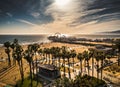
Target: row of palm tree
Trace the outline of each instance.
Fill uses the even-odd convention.
[[[99,74],[100,70],[101,70],[101,79],[102,77],[102,70],[103,69],[99,69],[99,64],[100,66],[99,62],[101,61],[101,68],[103,65],[104,59],[106,58],[106,54],[104,52],[100,52],[92,49],[87,50],[89,51],[85,51],[82,53],[76,53],[76,51],[75,50],[71,50],[67,47],[66,46],[58,47],[54,47],[41,49],[39,45],[38,44],[34,44],[28,45],[27,49],[25,50],[23,50],[22,46],[18,44],[18,40],[16,39],[15,38],[12,44],[9,42],[5,42],[4,45],[6,47],[5,52],[7,53],[8,57],[8,65],[11,66],[11,59],[10,55],[11,49],[9,48],[12,48],[12,50],[13,64],[15,65],[17,60],[18,63],[20,72],[22,80],[23,83],[24,77],[23,66],[23,62],[22,60],[23,58],[27,60],[26,61],[29,63],[30,71],[31,85],[32,87],[32,80],[34,73],[34,69],[36,66],[36,73],[37,71],[37,59],[36,55],[37,53],[42,57],[41,55],[43,55],[46,60],[49,64],[53,64],[59,67],[59,71],[60,70],[60,66],[61,64],[60,59],[64,60],[63,61],[63,63],[62,63],[64,67],[63,71],[64,73],[64,77],[65,75],[65,64],[66,66],[65,61],[66,58],[68,60],[68,64],[69,78],[71,78],[70,71],[70,58],[72,58],[73,60],[73,72],[74,70],[74,63],[75,63],[74,59],[77,57],[80,62],[80,68],[81,76],[83,73],[82,71],[83,67],[82,65],[84,60],[84,68],[86,69],[87,66],[87,71],[89,76],[90,74],[89,69],[90,71],[89,64],[89,60],[92,59],[92,76],[94,76],[94,61],[95,59],[97,63],[96,67],[97,66],[96,68],[97,72],[97,78],[99,78]],[[118,46],[117,50],[118,48],[119,50],[119,46],[120,46],[117,41],[116,47]],[[36,60],[36,65],[34,65],[34,61],[32,60]],[[57,59],[59,63],[55,62]],[[33,66],[33,71],[32,69]],[[50,63],[51,62],[53,63]],[[58,64],[60,65],[57,65]]]

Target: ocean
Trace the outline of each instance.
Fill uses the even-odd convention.
[[[50,35],[0,35],[0,45],[1,45],[5,44],[3,43],[7,41],[13,42],[13,41],[15,38],[18,39],[19,43],[23,45],[25,44],[38,43],[46,43],[51,42],[46,38]],[[80,35],[76,34],[78,35],[71,35],[77,37],[77,38],[81,38],[94,39],[106,39],[104,38],[108,39],[112,39],[115,38],[113,39],[118,38],[120,39],[120,35]]]
[[[13,42],[14,39],[18,39],[18,42],[22,45],[36,43],[45,43],[50,41],[47,39],[47,35],[0,35],[0,45],[3,45],[6,41]]]

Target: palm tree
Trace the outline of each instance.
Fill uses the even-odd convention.
[[[38,53],[40,56],[41,59],[42,57],[43,51],[44,50],[40,49],[39,48]]]
[[[66,56],[65,55],[66,51],[66,47],[64,46],[63,45],[61,49],[62,51],[62,56],[64,68],[63,73],[64,71],[64,78],[65,76],[65,60]]]
[[[10,51],[10,42],[9,41],[4,43],[4,47],[6,47],[5,51],[8,56],[8,66],[12,66],[11,65],[10,53],[11,49]]]
[[[21,76],[22,82],[23,84],[24,78],[23,65],[22,61],[23,51],[22,47],[19,45],[18,44],[13,52],[13,58],[15,58],[15,61],[16,59],[18,63]]]
[[[29,50],[30,54],[32,54],[32,59],[34,55],[33,45],[31,44],[29,45],[28,45],[27,49]],[[34,68],[34,62],[32,60],[32,65],[33,69],[32,67],[33,71],[33,76],[34,74],[34,70],[35,66]]]
[[[69,65],[68,69],[69,79],[71,79],[70,68],[70,63],[69,59],[71,58],[71,53],[69,51],[65,53],[65,57],[67,58],[68,62],[68,67]]]
[[[94,75],[94,49],[89,49],[90,53],[89,54],[92,59],[92,78]]]
[[[50,63],[50,57],[51,53],[50,48],[47,48],[47,52],[49,60],[49,65]]]
[[[120,39],[117,39],[115,42],[115,47],[118,51],[118,66],[120,66]]]
[[[55,56],[54,57],[56,61],[58,60],[61,58],[59,58],[60,54],[59,56],[60,50],[60,48],[59,47],[55,47],[55,51],[54,55],[57,55]],[[56,67],[57,65],[57,61],[56,63]]]
[[[45,54],[45,58],[47,63],[48,58],[47,60],[48,56],[47,58],[47,53],[48,49],[46,48],[44,48],[43,51]]]
[[[82,74],[82,60],[84,59],[82,53],[78,53],[77,57],[80,62],[80,70],[81,68],[80,72],[81,70],[81,76]]]
[[[60,59],[62,57],[62,53],[60,51],[58,54],[58,58],[59,66],[59,71],[60,69],[60,64],[61,66],[60,62],[61,64]]]
[[[100,52],[100,56],[101,64],[101,70],[100,68],[101,72],[101,78],[102,80],[103,72],[103,68],[102,70],[103,66],[103,61],[105,60],[106,56],[104,52]]]
[[[98,51],[95,51],[94,56],[97,62],[96,68],[97,72],[97,77],[99,80],[99,66],[100,54]]]
[[[37,44],[33,44],[33,50],[35,55],[36,65],[36,71],[37,83],[38,86],[38,80],[37,67],[38,67],[37,62],[37,58],[36,54],[37,56],[37,52],[40,46]]]
[[[18,45],[18,40],[16,39],[14,39],[12,44],[9,46],[13,49],[11,50],[14,51],[16,46]],[[16,65],[16,61],[14,57],[13,59],[13,65]],[[13,57],[15,56],[11,56]],[[12,54],[13,54],[13,53],[12,52]]]
[[[88,75],[90,75],[89,68],[89,62],[90,58],[89,53],[88,51],[84,51],[83,54],[83,58],[84,56],[86,63],[87,61],[87,65],[84,66],[87,66],[88,71]]]
[[[74,71],[74,59],[76,56],[76,51],[75,50],[71,50],[71,56],[73,59],[73,73]]]
[[[32,67],[33,57],[32,59],[33,55],[33,53],[32,55],[29,49],[27,50],[25,50],[24,55],[24,57],[29,64],[30,76],[31,82],[31,86],[29,87],[32,87]]]
[[[54,60],[53,62],[54,58],[55,50],[55,47],[51,47],[50,50],[50,51],[52,55],[52,64],[54,64]]]

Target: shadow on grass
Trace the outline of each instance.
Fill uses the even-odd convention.
[[[30,87],[31,81],[30,77],[26,77],[28,78],[25,78],[23,83],[23,85],[21,80],[19,80],[15,86],[16,87]],[[39,79],[38,83],[38,85],[36,79],[34,77],[32,82],[33,86],[31,87],[43,87],[42,83]]]

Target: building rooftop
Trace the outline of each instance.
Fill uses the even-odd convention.
[[[59,69],[55,66],[50,64],[41,64],[37,66],[45,69],[50,70],[53,71],[51,70],[55,70]]]

